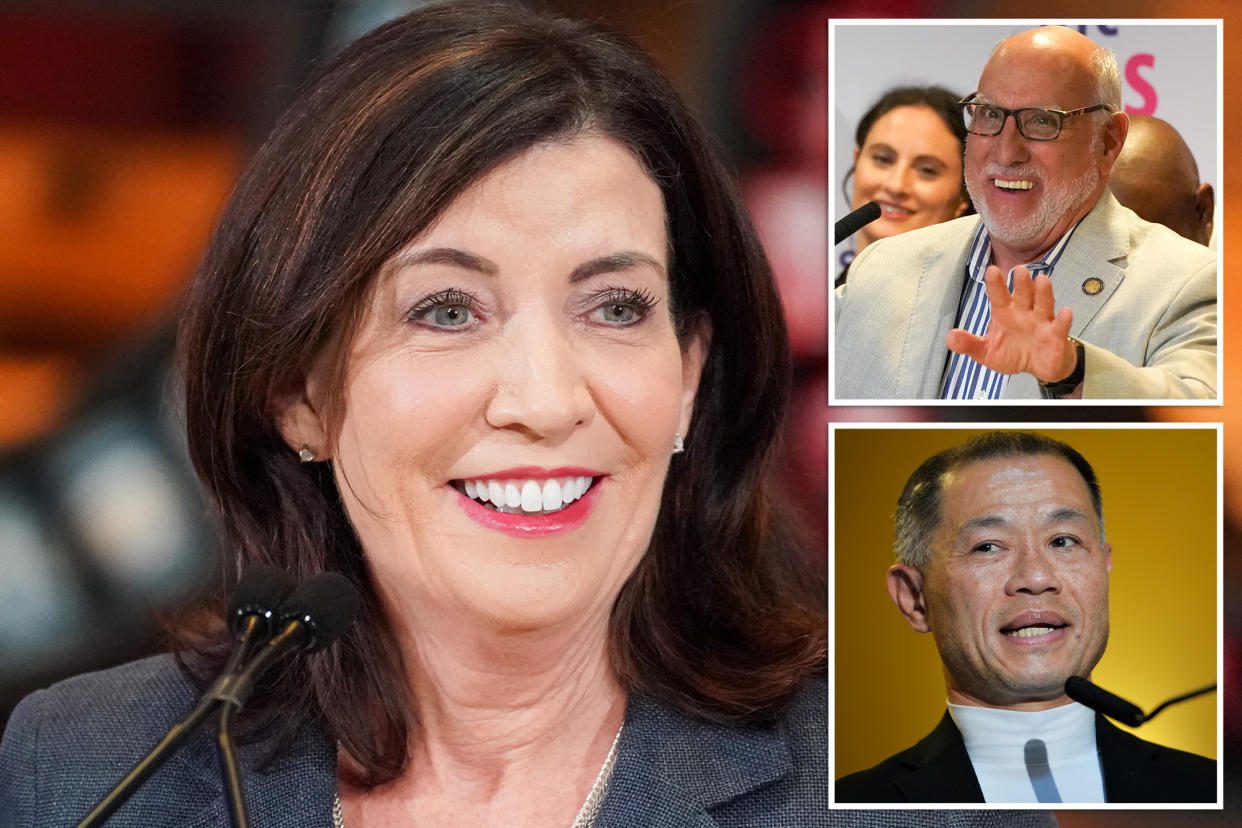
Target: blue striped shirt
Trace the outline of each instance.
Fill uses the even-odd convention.
[[[966,267],[966,278],[958,310],[957,327],[979,336],[985,336],[990,320],[990,304],[987,298],[984,276],[991,259],[990,236],[981,220],[971,245]],[[985,367],[966,355],[951,352],[942,381],[940,399],[997,399],[1001,396],[1008,376]],[[1025,264],[1032,279],[1040,272],[1051,276],[1054,267],[1077,226],[1075,223],[1057,242],[1039,262]],[[1014,268],[1007,275],[1008,289],[1013,290]]]

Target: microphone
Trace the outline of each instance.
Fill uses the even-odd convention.
[[[834,226],[834,233],[835,237],[834,244],[838,244],[867,224],[879,218],[881,214],[881,210],[878,204],[872,201],[851,212],[836,222]]]
[[[277,610],[295,587],[294,579],[284,569],[269,565],[256,565],[246,570],[239,581],[229,612],[230,624],[236,633],[240,633],[240,628],[253,616],[270,626]]]
[[[277,659],[290,652],[298,651],[311,652],[321,649],[345,631],[352,622],[360,603],[359,595],[351,582],[341,574],[328,572],[314,575],[295,588],[278,610],[278,631],[241,672],[231,675],[223,675],[210,692],[211,697],[240,709],[245,705],[259,676]]]
[[[261,674],[276,660],[287,653],[299,650],[309,652],[321,649],[347,629],[358,609],[359,597],[356,589],[348,579],[336,573],[321,573],[303,581],[284,601],[276,614],[282,627],[240,673],[233,671],[225,672],[208,693],[209,699],[221,706],[217,734],[218,752],[228,800],[230,816],[234,828],[248,828],[248,818],[240,772],[229,729],[232,715],[244,706]]]
[[[1144,722],[1145,716],[1142,710],[1133,704],[1079,676],[1072,676],[1066,681],[1065,692],[1073,700],[1117,721],[1135,728]]]
[[[269,639],[274,631],[276,612],[294,587],[294,580],[284,569],[270,565],[258,565],[248,569],[239,580],[227,617],[231,628],[238,642],[222,672],[223,676],[235,672],[249,649]]]
[[[105,822],[185,741],[211,713],[222,707],[221,748],[230,798],[230,810],[236,824],[245,825],[243,809],[241,823],[237,823],[240,783],[227,734],[227,712],[242,707],[256,677],[276,656],[296,645],[307,645],[305,649],[318,649],[340,634],[350,625],[359,602],[356,590],[344,576],[328,573],[311,577],[290,594],[291,578],[276,567],[255,567],[242,577],[229,612],[230,627],[240,638],[223,673],[204,695],[197,706],[164,737],[78,824],[77,828],[92,828]],[[271,637],[273,615],[285,626],[239,674],[237,668],[247,650]],[[234,778],[227,778],[231,768]]]
[[[1149,714],[1144,714],[1142,710],[1137,706],[1079,676],[1072,676],[1066,681],[1065,688],[1066,694],[1072,699],[1102,714],[1131,727],[1136,727],[1152,719],[1166,707],[1216,690],[1218,685],[1213,684],[1170,699],[1162,703]]]
[[[248,823],[240,771],[229,728],[232,708],[221,706],[213,694],[224,678],[236,674],[244,658],[253,648],[268,640],[273,635],[277,609],[294,588],[294,580],[284,569],[268,565],[258,565],[247,570],[240,580],[227,616],[230,626],[238,640],[219,678],[208,693],[210,709],[220,709],[217,725],[218,756],[225,785],[231,820],[235,828],[244,828]]]

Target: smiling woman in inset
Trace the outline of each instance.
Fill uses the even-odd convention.
[[[818,824],[827,812],[826,591],[768,488],[769,464],[787,394],[789,350],[773,280],[726,170],[665,79],[627,39],[506,5],[433,6],[384,26],[345,50],[296,101],[243,176],[187,297],[180,338],[190,454],[220,516],[233,571],[266,562],[302,578],[325,569],[344,573],[362,592],[361,620],[323,654],[300,656],[269,677],[238,721],[251,812],[262,825],[606,826]],[[195,688],[222,666],[229,638],[223,631],[183,656],[185,672],[166,656],[71,681],[22,703],[0,764],[40,793],[37,802],[0,785],[0,802],[55,803],[76,818],[192,704]],[[120,812],[143,824],[219,824],[226,814],[209,741],[167,767]],[[90,750],[51,723],[65,709],[93,735]]]
[[[898,87],[887,92],[862,116],[855,133],[854,163],[846,177],[846,183],[853,179],[853,195],[847,194],[853,210],[873,200],[881,206],[881,217],[857,231],[856,254],[874,241],[973,212],[963,179],[963,152],[966,132],[958,96],[938,86],[924,87]]]

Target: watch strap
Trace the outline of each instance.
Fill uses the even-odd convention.
[[[1069,341],[1075,346],[1076,361],[1074,369],[1067,377],[1055,382],[1040,382],[1041,389],[1050,396],[1061,396],[1072,393],[1083,381],[1085,376],[1085,350],[1083,344],[1073,337],[1068,337]]]

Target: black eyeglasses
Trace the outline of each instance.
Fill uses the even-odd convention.
[[[1030,107],[1026,108],[1010,109],[993,104],[973,101],[974,95],[957,102],[963,109],[967,132],[983,136],[995,136],[1001,133],[1008,117],[1013,116],[1019,132],[1026,139],[1036,141],[1050,141],[1059,138],[1065,119],[1078,115],[1100,110],[1110,110],[1107,105],[1099,104],[1068,111]]]

